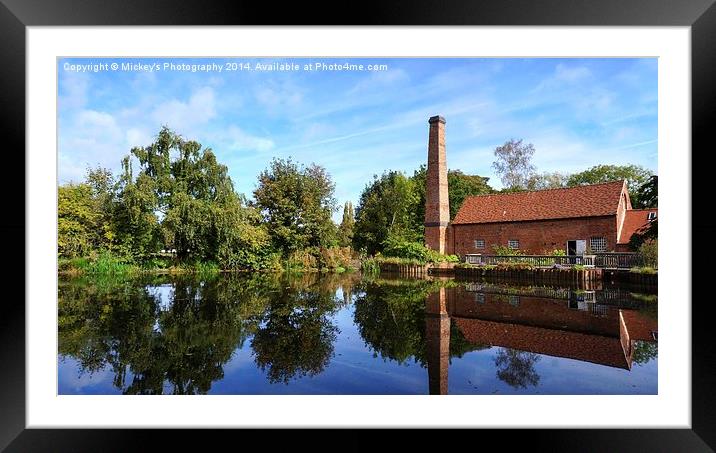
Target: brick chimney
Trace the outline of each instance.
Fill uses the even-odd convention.
[[[442,253],[450,253],[448,246],[448,227],[450,219],[445,139],[445,119],[440,116],[434,116],[429,119],[428,160],[426,184],[425,227],[425,243],[427,247]]]

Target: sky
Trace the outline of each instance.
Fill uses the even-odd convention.
[[[88,168],[101,166],[119,173],[121,159],[135,146],[148,146],[163,125],[213,150],[219,162],[227,165],[236,190],[251,199],[258,175],[275,157],[324,166],[336,184],[335,196],[340,206],[348,200],[357,205],[361,192],[374,176],[393,169],[410,174],[427,160],[428,118],[437,114],[446,118],[446,143],[448,168],[488,177],[493,188],[503,187],[491,167],[495,148],[514,138],[533,144],[536,150],[533,161],[539,172],[577,172],[599,164],[637,164],[657,173],[657,60],[653,58],[563,59],[448,59],[444,58],[362,59],[295,58],[287,59],[222,58],[122,59],[75,58],[58,60],[58,183],[82,182]],[[343,211],[338,209],[333,218],[339,222]],[[354,67],[335,68],[346,63]],[[295,66],[278,68],[279,64]]]

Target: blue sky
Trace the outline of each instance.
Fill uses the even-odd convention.
[[[59,183],[82,181],[87,167],[100,165],[118,172],[121,158],[134,146],[148,146],[163,124],[213,150],[227,167],[237,190],[250,198],[258,176],[274,157],[290,157],[305,165],[314,162],[325,167],[335,181],[337,202],[356,201],[372,176],[387,170],[399,170],[410,174],[427,159],[428,117],[439,114],[445,117],[448,167],[489,177],[492,186],[502,187],[491,167],[494,149],[512,137],[535,144],[534,162],[539,171],[577,172],[597,164],[639,164],[657,173],[657,59],[255,59],[142,59],[61,59],[58,64]],[[303,70],[307,63],[343,63],[360,64],[387,64],[387,71]],[[216,64],[224,69],[206,72],[165,68],[163,63]],[[111,63],[158,63],[161,71],[111,70]],[[257,63],[298,63],[298,71],[254,70]],[[83,72],[69,65],[88,65],[106,63],[106,67]],[[247,64],[253,70],[227,71],[225,63]],[[340,220],[341,209],[333,218]]]

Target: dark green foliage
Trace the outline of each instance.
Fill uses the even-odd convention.
[[[335,210],[334,185],[325,169],[315,164],[305,167],[299,165],[290,160],[274,159],[268,168],[259,175],[258,186],[254,192],[256,203],[266,225],[273,244],[285,256],[308,247],[326,247],[336,245],[336,228],[330,216]]]
[[[381,177],[375,176],[373,180],[363,191],[358,205],[356,209],[356,219],[353,242],[354,248],[359,250],[365,248],[368,254],[375,254],[383,249],[383,244],[389,236],[400,237],[405,240],[418,241],[422,240],[423,231],[422,227],[423,219],[419,217],[419,206],[420,202],[414,181],[399,172],[392,171],[384,173]]]
[[[651,178],[652,174],[649,170],[637,165],[626,165],[622,166],[612,165],[597,165],[579,173],[574,174],[569,177],[566,184],[571,187],[573,186],[594,184],[620,180],[626,180],[632,206],[636,208],[642,206],[639,193],[639,188]]]
[[[448,170],[448,192],[450,208],[450,220],[454,219],[462,204],[468,196],[488,194],[495,192],[493,188],[488,184],[489,178],[477,175],[468,175],[459,170]],[[415,182],[415,186],[419,197],[416,216],[422,222],[424,218],[425,211],[426,189],[426,182],[427,170],[425,165],[421,165],[419,169],[415,171],[412,178]]]
[[[353,242],[354,248],[359,250],[364,248],[368,254],[383,252],[386,240],[423,243],[426,193],[426,167],[422,166],[409,178],[400,172],[392,171],[384,173],[381,177],[375,176],[373,181],[363,191],[357,208]],[[448,171],[450,210],[451,218],[455,216],[467,196],[492,193],[493,189],[487,184],[488,178],[475,175],[467,175],[459,171]]]
[[[642,183],[637,190],[635,196],[637,201],[635,202],[632,198],[632,204],[634,208],[654,208],[658,207],[658,175],[651,175],[646,182]]]

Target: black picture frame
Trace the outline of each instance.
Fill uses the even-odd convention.
[[[25,198],[18,195],[18,187],[25,187],[25,88],[26,26],[191,25],[287,25],[299,23],[307,25],[413,25],[690,26],[692,35],[692,150],[701,149],[703,154],[685,150],[692,157],[692,180],[682,182],[691,185],[693,213],[697,206],[708,206],[709,165],[695,165],[698,159],[713,148],[710,133],[716,120],[716,7],[713,0],[694,0],[675,2],[668,0],[542,0],[443,1],[415,0],[408,2],[390,1],[332,4],[284,3],[279,7],[269,2],[212,2],[207,0],[157,1],[126,0],[111,2],[99,0],[0,0],[0,107],[6,167],[2,180],[4,214],[1,224],[5,252],[13,258],[5,274],[8,282],[25,281],[26,270],[16,257],[25,256],[25,244],[34,239],[25,233]],[[661,302],[692,305],[692,429],[522,430],[507,434],[498,430],[481,430],[480,443],[513,441],[521,436],[534,450],[620,451],[713,451],[716,447],[716,373],[716,343],[711,335],[708,297],[699,298],[708,270],[708,251],[692,254],[692,277],[692,294],[685,290],[683,300]],[[0,447],[12,451],[116,451],[124,451],[159,440],[163,446],[166,432],[154,430],[73,429],[25,429],[25,326],[24,287],[17,285],[17,295],[7,291],[0,318],[0,363],[3,367],[0,390]],[[691,238],[710,238],[716,227],[710,216],[691,216]],[[371,436],[347,436],[337,429],[333,434],[351,445],[325,445],[332,449],[345,447],[363,449],[374,444]],[[315,433],[293,434],[289,436],[271,436],[271,450],[281,443],[295,446],[305,439],[315,439]],[[393,441],[403,449],[422,444],[432,432],[420,431],[428,435],[391,436]],[[228,430],[205,430],[202,437],[222,441],[236,442],[236,435]],[[196,434],[188,430],[171,431],[173,442],[185,442],[196,439]],[[690,238],[682,238],[682,245],[693,251]]]

